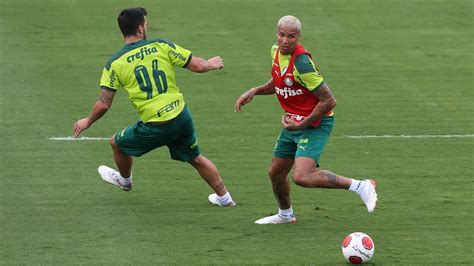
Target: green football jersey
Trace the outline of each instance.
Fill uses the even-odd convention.
[[[319,89],[324,82],[323,76],[319,72],[313,61],[309,56],[305,54],[300,54],[296,59],[294,63],[294,68],[293,75],[296,81],[309,90],[312,91],[316,89]],[[279,64],[281,73],[285,73],[287,69],[291,59],[291,55],[282,55],[280,52],[279,57]],[[272,45],[271,53],[272,61],[272,65],[275,58],[276,52],[278,49],[278,45]]]
[[[159,122],[171,120],[181,113],[185,105],[183,96],[176,84],[174,66],[186,67],[192,57],[191,52],[171,42],[160,39],[144,40],[133,43],[127,44],[118,52],[108,60],[102,74],[100,86],[106,87],[112,90],[116,90],[120,87],[127,91],[129,99],[136,109],[141,119],[144,123],[149,122]]]

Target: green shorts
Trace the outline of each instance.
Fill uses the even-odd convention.
[[[169,150],[172,159],[185,162],[194,158],[200,154],[200,150],[198,145],[193,121],[190,112],[186,105],[184,110],[175,118],[163,124],[153,125],[139,121],[135,124],[128,127],[115,135],[115,141],[121,151],[128,155],[138,157],[143,155],[150,151],[163,146],[167,146]]]
[[[318,127],[309,127],[303,130],[295,131],[287,131],[283,128],[277,140],[273,155],[278,158],[285,158],[308,157],[314,159],[319,167],[320,158],[326,144],[327,143],[334,124],[335,118],[333,117],[324,117]]]

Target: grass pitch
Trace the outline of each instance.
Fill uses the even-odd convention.
[[[7,264],[242,264],[345,264],[340,248],[343,238],[353,231],[367,232],[375,241],[374,264],[473,264],[473,162],[474,138],[401,138],[351,139],[347,135],[465,135],[474,133],[473,104],[473,1],[426,1],[390,0],[384,1],[278,1],[69,1],[47,0],[41,1],[5,0],[0,2],[0,58],[0,107],[1,152],[0,167],[0,263]],[[107,141],[50,141],[50,137],[71,136],[73,122],[89,113],[99,93],[98,82],[105,61],[124,44],[115,20],[120,9],[140,5],[149,11],[149,36],[172,40],[202,57],[223,56],[226,66],[222,71],[200,75],[177,69],[177,81],[193,114],[202,151],[216,164],[239,206],[233,210],[209,206],[206,198],[210,190],[190,166],[170,160],[166,147],[134,160],[135,189],[128,194],[102,182],[96,171],[98,164],[114,165]],[[258,226],[252,222],[277,210],[266,173],[274,143],[280,128],[279,119],[282,113],[274,96],[258,97],[239,114],[232,113],[234,101],[244,90],[270,79],[270,47],[275,42],[274,29],[277,19],[286,14],[297,15],[303,23],[302,42],[313,54],[338,101],[335,127],[321,165],[337,173],[356,178],[377,178],[380,208],[370,216],[356,195],[345,191],[300,188],[292,185],[292,199],[299,223],[284,226]],[[120,90],[109,113],[83,135],[91,137],[107,137],[138,119],[124,92]]]

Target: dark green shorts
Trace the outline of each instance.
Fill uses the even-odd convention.
[[[293,159],[297,157],[309,157],[315,160],[317,164],[319,164],[321,155],[328,140],[333,127],[335,118],[333,117],[324,117],[318,127],[309,127],[303,130],[295,131],[287,131],[283,128],[277,140],[274,151],[274,156],[278,158],[291,158]]]
[[[164,124],[156,125],[152,125],[139,121],[135,124],[128,127],[115,135],[115,141],[121,151],[128,155],[138,157],[154,149],[164,146],[168,147],[172,159],[187,162],[200,154],[200,150],[198,145],[193,122],[190,112],[186,106],[182,112],[175,118]]]

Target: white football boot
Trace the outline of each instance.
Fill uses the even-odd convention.
[[[228,203],[226,204],[218,200],[218,195],[215,193],[211,194],[208,197],[209,202],[215,205],[223,207],[232,207],[236,206],[236,203],[232,200]]]
[[[125,191],[129,191],[133,188],[133,184],[132,180],[130,180],[130,184],[126,185],[121,184],[120,181],[120,176],[119,172],[111,168],[104,165],[100,165],[98,169],[98,172],[103,180],[106,182],[119,187],[120,188]]]
[[[373,180],[368,179],[363,181],[363,183],[359,189],[358,193],[365,204],[369,213],[373,212],[376,206],[377,200],[377,194],[375,190],[376,186],[376,182]]]
[[[296,223],[296,219],[294,215],[293,214],[288,217],[283,216],[279,214],[275,214],[277,215],[268,216],[255,221],[256,224],[281,224],[292,223]]]

